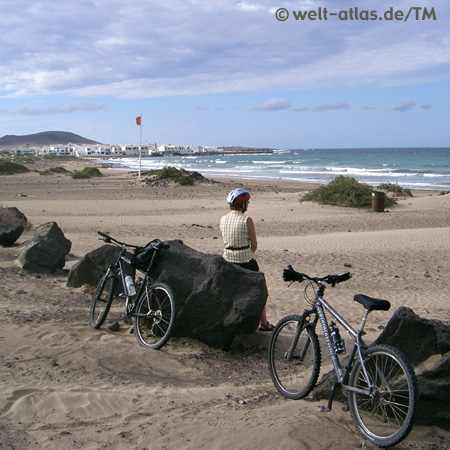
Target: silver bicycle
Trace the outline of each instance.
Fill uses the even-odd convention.
[[[407,436],[413,426],[417,394],[417,384],[414,371],[407,359],[398,349],[385,345],[368,346],[363,342],[364,329],[368,315],[371,311],[380,310],[386,311],[390,309],[390,303],[385,300],[377,299],[361,294],[355,295],[353,299],[366,309],[360,326],[356,331],[324,298],[327,286],[334,286],[351,278],[350,272],[317,277],[312,277],[294,270],[290,265],[283,273],[283,280],[293,282],[309,282],[304,294],[309,307],[300,315],[290,315],[280,320],[272,334],[268,355],[271,376],[277,391],[286,398],[298,400],[307,397],[316,384],[319,376],[321,361],[321,351],[316,331],[317,323],[320,322],[333,366],[336,381],[327,404],[330,411],[337,386],[341,387],[358,430],[367,440],[380,447],[388,447],[397,444]],[[327,313],[347,331],[354,343],[353,348],[347,360],[341,362],[339,355],[346,353],[345,343],[335,322],[327,320]]]

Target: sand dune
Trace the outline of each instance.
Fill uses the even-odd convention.
[[[263,336],[257,339],[246,338],[231,353],[212,349],[189,339],[173,339],[160,353],[141,349],[124,324],[119,332],[95,331],[87,326],[89,291],[65,288],[65,273],[38,276],[21,273],[15,262],[21,244],[32,235],[28,230],[14,247],[0,250],[0,278],[2,282],[0,342],[0,449],[275,449],[353,449],[372,446],[362,443],[348,412],[338,403],[331,413],[320,412],[320,403],[282,400],[273,388],[267,368]],[[250,184],[254,193],[249,212],[255,221],[259,239],[258,262],[265,273],[270,293],[268,312],[272,321],[303,309],[303,286],[288,286],[281,280],[281,271],[288,263],[313,275],[349,270],[354,274],[350,281],[327,292],[330,300],[353,324],[361,318],[362,308],[351,299],[357,291],[389,299],[395,307],[407,305],[425,316],[449,320],[448,275],[450,271],[450,197],[422,192],[412,199],[400,200],[399,206],[384,214],[298,202],[304,186],[260,182]],[[18,206],[35,225],[55,219],[73,244],[68,267],[86,252],[99,245],[95,230],[104,229],[125,240],[141,244],[155,237],[181,240],[199,250],[220,255],[222,249],[218,227],[219,216],[225,212],[224,195],[233,183],[193,187],[145,188],[136,186],[127,174],[109,171],[103,179],[85,182],[62,176],[43,177],[36,174],[0,178],[0,204]],[[450,435],[437,427],[417,427],[400,448],[447,449]],[[375,338],[393,311],[372,313],[368,326],[368,339]]]

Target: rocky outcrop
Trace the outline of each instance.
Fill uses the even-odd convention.
[[[12,246],[23,233],[24,229],[22,225],[12,224],[0,224],[0,245],[5,247]]]
[[[212,346],[224,348],[228,348],[236,335],[255,332],[259,323],[259,319],[267,298],[267,289],[264,274],[253,272],[227,262],[220,256],[204,254],[185,245],[180,241],[168,241],[160,251],[151,275],[155,281],[166,283],[173,291],[175,299],[177,313],[173,336],[184,336],[196,338]],[[94,285],[116,254],[117,248],[105,245],[89,253],[70,271],[68,285],[77,288],[83,284]]]
[[[262,310],[267,300],[267,289],[264,274],[253,272],[227,262],[220,256],[204,254],[185,245],[180,241],[167,241],[168,247],[161,250],[154,268],[153,275],[157,281],[163,282],[170,286],[174,292],[177,311],[176,321],[173,335],[194,337],[212,346],[226,348],[230,346],[235,336],[241,334],[253,333],[257,328]]]
[[[409,308],[402,307],[397,309],[383,331],[372,345],[383,344],[394,346],[402,351],[414,367],[417,377],[419,395],[417,404],[416,421],[423,424],[431,424],[450,429],[450,325],[440,321],[427,319],[420,317]],[[335,380],[334,372],[328,372],[322,378],[312,393],[312,398],[315,400],[328,399]],[[339,391],[335,400],[344,401],[344,396]]]
[[[105,272],[107,268],[120,252],[120,248],[112,245],[104,245],[88,253],[78,262],[71,268],[68,277],[67,286],[77,288],[86,285],[96,286],[99,279]]]
[[[53,272],[64,267],[65,263],[65,258],[71,248],[71,241],[66,239],[63,232],[55,222],[50,222],[37,227],[31,240],[25,246],[19,255],[19,262],[23,269],[32,272]]]
[[[5,246],[10,246],[14,244],[21,235],[26,227],[28,226],[28,222],[26,217],[18,208],[12,207],[0,207],[0,245]]]

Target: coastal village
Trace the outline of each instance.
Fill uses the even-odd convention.
[[[273,149],[264,149],[237,147],[223,147],[199,145],[156,144],[145,144],[141,145],[125,144],[77,144],[67,143],[69,144],[34,146],[14,146],[3,150],[9,153],[20,156],[30,155],[39,156],[62,156],[82,158],[93,157],[97,158],[106,157],[117,157],[158,156],[165,156],[180,155],[185,156],[219,154],[252,153],[272,153]]]

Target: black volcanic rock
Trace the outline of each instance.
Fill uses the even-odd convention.
[[[259,323],[260,316],[268,295],[264,273],[250,271],[225,261],[221,256],[205,254],[195,250],[185,245],[180,241],[165,241],[168,247],[161,250],[152,273],[155,280],[166,284],[171,287],[174,293],[177,313],[173,335],[193,337],[211,346],[225,348],[229,348],[235,336],[242,334],[249,334],[255,332]]]
[[[52,145],[73,143],[74,144],[94,144],[99,143],[70,132],[56,131],[48,131],[26,135],[6,135],[0,138],[0,146],[30,145]]]
[[[21,235],[24,230],[23,226],[19,224],[0,224],[0,245],[5,247],[12,246]]]
[[[0,245],[5,246],[9,246],[13,245],[23,232],[29,225],[28,221],[26,217],[20,210],[15,207],[0,207]]]
[[[177,314],[172,335],[177,336],[186,336],[195,338],[211,346],[225,348],[229,348],[235,336],[256,332],[262,310],[266,302],[268,294],[264,274],[247,270],[226,261],[220,256],[201,253],[185,245],[180,241],[165,241],[166,247],[161,249],[151,274],[155,282],[163,282],[171,288],[174,294]],[[94,285],[120,250],[116,246],[104,245],[85,255],[70,271],[67,285],[71,287],[79,287],[85,284]]]
[[[121,250],[120,248],[112,245],[104,245],[88,253],[70,269],[68,277],[67,286],[76,288],[85,285],[96,286],[98,281],[105,272],[107,268],[118,256]]]
[[[32,272],[47,272],[51,273],[63,268],[65,264],[65,258],[71,248],[71,241],[65,238],[64,233],[55,222],[49,222],[39,226],[35,230],[32,240],[25,245],[18,257],[19,262],[23,269]]]

